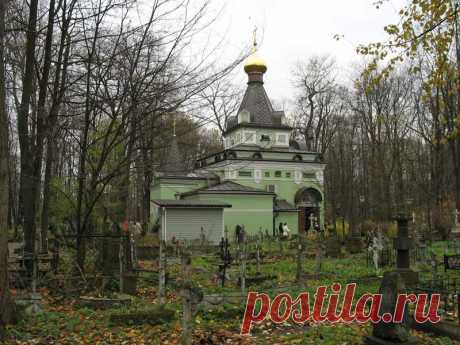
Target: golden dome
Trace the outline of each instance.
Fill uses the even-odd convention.
[[[244,69],[246,73],[257,72],[261,73],[265,73],[267,69],[267,67],[266,62],[257,54],[257,50],[248,57],[244,65]]]

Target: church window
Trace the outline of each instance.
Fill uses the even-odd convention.
[[[266,176],[264,177],[270,177],[270,172],[268,171],[266,171],[264,175]]]
[[[238,123],[249,122],[250,113],[246,110],[242,110],[238,115]]]
[[[276,143],[282,145],[286,145],[287,143],[287,134],[283,133],[277,133],[276,138]]]
[[[313,173],[311,173],[303,172],[303,178],[315,178],[315,174]]]
[[[235,136],[235,140],[234,138],[233,142],[240,143],[241,141],[241,134],[239,133],[238,132]]]
[[[255,170],[254,173],[255,182],[258,183],[261,181],[262,177],[261,170]]]
[[[241,177],[252,177],[252,172],[250,171],[239,171],[238,174]]]
[[[254,153],[252,157],[254,158],[252,159],[256,159],[258,160],[262,159],[262,155],[261,154],[257,152],[258,153]]]
[[[256,142],[256,135],[255,131],[245,131],[244,134],[244,143],[251,144],[255,144]]]
[[[285,176],[287,177],[285,178],[290,178],[291,176],[291,172],[286,172]]]
[[[294,180],[296,183],[300,183],[302,178],[302,172],[300,171],[295,171],[294,174]]]
[[[294,161],[302,161],[302,156],[300,155],[295,155],[293,158]]]
[[[236,159],[237,157],[236,153],[233,151],[229,151],[227,155],[227,158],[230,159]]]
[[[269,192],[276,193],[276,185],[267,185],[266,188],[267,191]]]
[[[268,142],[270,141],[270,136],[268,135],[263,135],[265,134],[261,135],[261,137],[260,141],[263,142],[265,141]]]
[[[275,171],[275,177],[281,177],[282,173],[281,175],[281,171]]]

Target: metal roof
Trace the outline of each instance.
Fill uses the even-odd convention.
[[[182,199],[178,200],[168,199],[156,199],[151,201],[156,205],[161,207],[174,208],[229,208],[233,205],[226,203],[214,201],[187,200]]]
[[[213,186],[202,188],[192,191],[181,194],[184,196],[191,195],[201,193],[208,194],[206,193],[217,194],[221,194],[219,193],[228,194],[250,194],[271,195],[275,195],[275,193],[266,191],[264,190],[242,185],[232,181],[225,181],[221,183]]]
[[[270,100],[263,85],[263,80],[260,74],[260,78],[251,78],[251,73],[249,73],[249,79],[248,84],[237,114],[246,111],[249,113],[249,122],[246,122],[245,125],[273,128],[280,128],[291,129],[291,127],[287,126],[282,123],[282,120],[285,116],[284,111],[274,111]],[[237,116],[235,116],[228,119],[226,133],[227,133],[236,128],[239,127]]]
[[[295,206],[288,202],[284,199],[276,199],[275,202],[274,210],[279,212],[296,211],[297,213],[298,209]]]

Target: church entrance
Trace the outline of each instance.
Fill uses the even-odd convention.
[[[319,230],[320,224],[320,205],[322,201],[322,197],[321,193],[317,190],[313,188],[302,188],[296,193],[295,198],[296,207],[299,209],[299,232],[303,231],[307,232],[312,229],[316,229]]]

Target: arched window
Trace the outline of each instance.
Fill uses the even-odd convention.
[[[304,187],[297,191],[295,195],[295,202],[297,206],[308,207],[319,207],[322,200],[323,199],[321,194],[317,189],[313,188]]]
[[[236,152],[232,151],[229,151],[227,154],[227,158],[230,159],[236,159],[237,157],[237,156]]]
[[[321,164],[324,160],[324,157],[322,153],[320,153],[316,156],[315,161],[316,162],[320,162]]]
[[[262,158],[262,154],[257,152],[253,154],[252,158],[256,160],[261,160]]]
[[[293,158],[294,161],[302,161],[302,156],[297,154],[297,156],[296,154]]]

